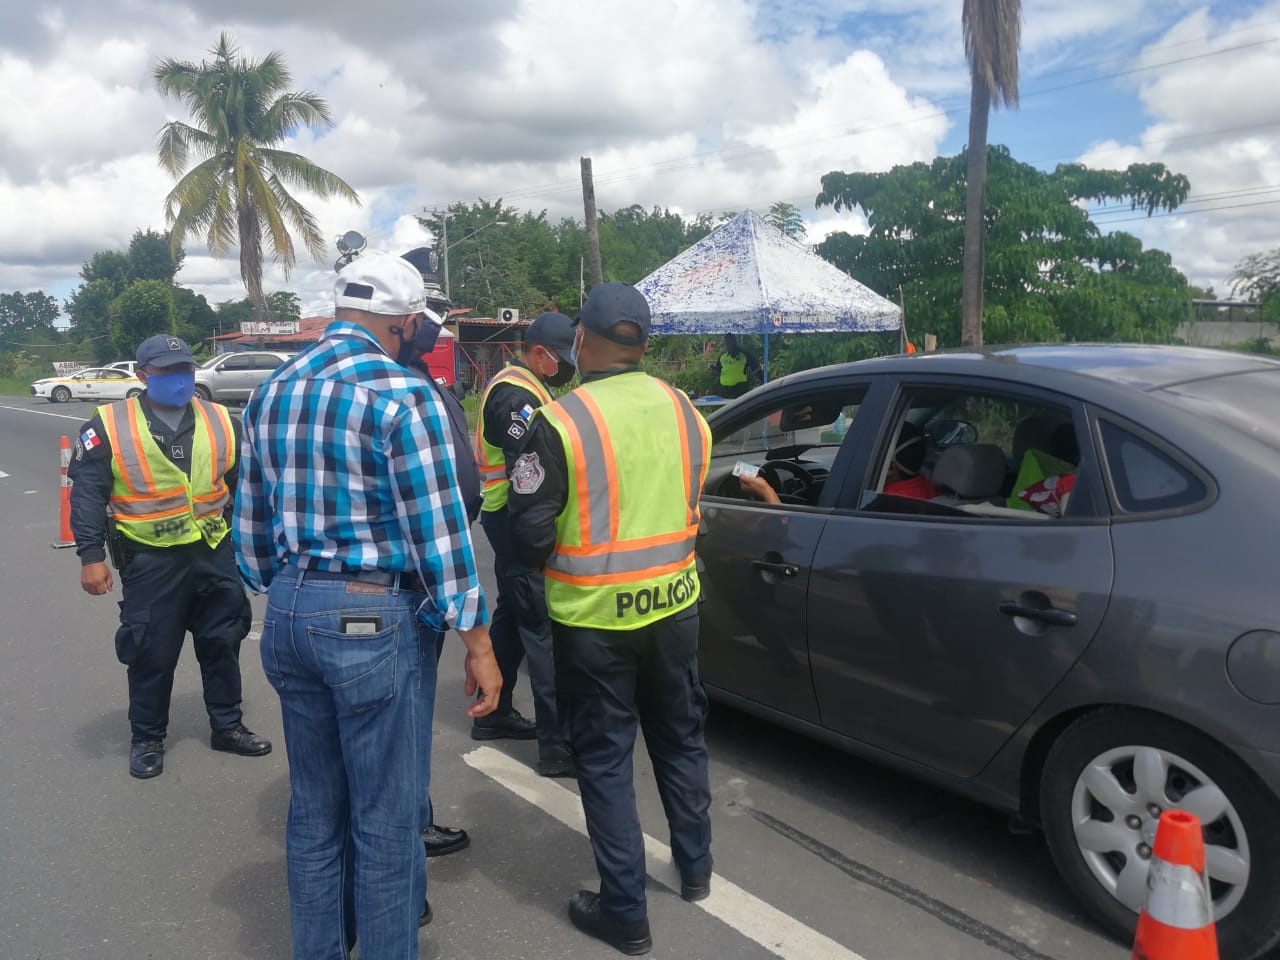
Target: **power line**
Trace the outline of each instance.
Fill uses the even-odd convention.
[[[1202,208],[1195,210],[1158,213],[1147,216],[1138,216],[1098,221],[1102,225],[1178,217],[1189,216],[1226,210],[1265,206],[1280,204],[1280,199],[1252,203],[1234,204]]]

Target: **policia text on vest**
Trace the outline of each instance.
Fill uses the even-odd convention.
[[[689,599],[695,596],[699,586],[692,574],[686,571],[676,579],[668,581],[664,586],[643,587],[636,591],[620,591],[615,594],[617,618],[622,621],[632,609],[641,616],[669,608],[675,610],[685,605]]]

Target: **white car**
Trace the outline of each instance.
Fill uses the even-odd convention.
[[[145,389],[141,381],[131,373],[119,369],[105,368],[90,368],[70,375],[41,379],[30,384],[31,396],[46,398],[55,403],[76,400],[114,400],[137,396]]]
[[[132,375],[136,372],[137,362],[132,360],[109,363],[105,365],[105,369],[112,369],[123,370]]]

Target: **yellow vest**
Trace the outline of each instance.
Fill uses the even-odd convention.
[[[720,377],[720,386],[733,386],[747,381],[746,367],[747,363],[747,356],[743,351],[735,357],[727,353],[721,355],[719,361],[721,370]]]
[[[196,398],[192,402],[195,419],[189,477],[164,455],[152,436],[139,400],[135,397],[97,408],[112,450],[113,487],[109,501],[120,533],[139,543],[165,548],[202,540],[215,548],[229,531],[222,512],[231,495],[224,478],[237,459],[232,421],[226,407]]]
[[[566,458],[568,485],[566,507],[556,519],[557,541],[544,569],[547,607],[552,620],[573,626],[615,630],[631,630],[671,615],[695,602],[699,591],[694,552],[699,516],[699,496],[708,471],[711,442],[710,429],[685,395],[663,382],[638,371],[616,375],[583,385],[536,413],[560,434]]]
[[[480,415],[476,430],[474,444],[474,456],[480,473],[484,503],[481,511],[494,512],[506,506],[510,487],[506,472],[505,458],[502,448],[489,443],[484,437],[485,411],[491,391],[501,383],[513,383],[533,393],[538,399],[538,405],[542,406],[552,402],[552,396],[543,384],[528,370],[520,366],[510,365],[500,371],[488,382],[483,393],[480,406]]]

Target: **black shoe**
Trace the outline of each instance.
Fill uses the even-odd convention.
[[[421,833],[425,848],[425,854],[427,858],[445,856],[462,850],[469,846],[470,839],[466,831],[462,829],[445,827],[432,824]]]
[[[273,748],[269,740],[248,730],[241,722],[231,727],[213,731],[211,738],[211,745],[214,750],[229,752],[242,756],[254,757],[269,754]]]
[[[565,747],[555,747],[541,753],[535,765],[535,771],[541,776],[551,778],[576,778],[577,774],[575,762],[569,750]]]
[[[423,910],[419,918],[418,923],[419,928],[423,927],[430,924],[433,918],[433,913],[430,905],[429,900],[425,900]]]
[[[694,876],[682,876],[680,894],[681,898],[688,902],[696,902],[706,899],[710,894],[712,873],[708,872]]]
[[[159,775],[163,772],[164,746],[162,741],[145,741],[131,744],[129,771],[132,776],[139,779],[148,779]]]
[[[471,739],[478,741],[501,739],[530,740],[536,738],[536,725],[533,721],[523,717],[514,707],[508,711],[492,713],[474,720],[471,731]]]
[[[588,891],[579,891],[569,902],[569,916],[571,921],[579,930],[608,944],[624,954],[634,956],[648,953],[653,946],[647,918],[630,922],[619,921],[608,916],[600,907],[598,894]]]

